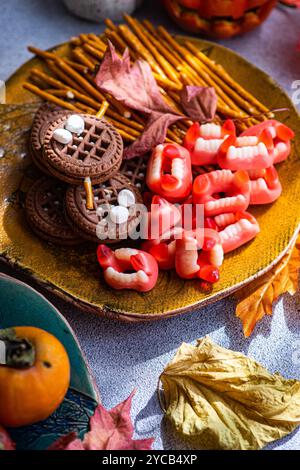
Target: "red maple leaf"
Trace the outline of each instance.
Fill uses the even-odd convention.
[[[3,450],[7,450],[7,451],[11,450],[15,450],[15,445],[8,434],[4,428],[0,426],[0,451]]]
[[[94,416],[90,419],[90,431],[86,433],[82,441],[75,434],[70,434],[61,438],[50,447],[49,450],[151,450],[154,438],[139,440],[133,440],[134,429],[130,415],[132,400],[135,391],[133,391],[127,400],[121,403],[108,412],[101,404],[96,408]]]

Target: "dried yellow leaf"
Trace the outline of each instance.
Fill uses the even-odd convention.
[[[282,294],[288,292],[292,295],[297,291],[300,263],[300,235],[295,244],[277,265],[276,265],[267,273],[240,290],[237,294],[238,302],[236,309],[236,315],[242,322],[245,337],[249,337],[255,327],[256,323],[262,319],[266,314],[271,315],[273,304]]]
[[[262,448],[267,444],[285,436],[294,430],[300,423],[300,382],[296,380],[288,380],[277,374],[271,374],[263,366],[239,352],[235,352],[218,346],[207,337],[198,341],[197,347],[183,343],[174,358],[166,367],[161,377],[167,418],[171,421],[177,431],[196,448],[236,450],[253,450]]]

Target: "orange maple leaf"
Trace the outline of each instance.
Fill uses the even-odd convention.
[[[300,262],[300,234],[294,245],[281,260],[278,264],[277,264],[268,272],[240,290],[237,294],[238,303],[236,309],[236,315],[241,321],[243,325],[243,330],[245,337],[249,337],[253,331],[257,323],[266,315],[272,315],[273,303],[283,294],[287,292],[292,295],[297,291],[298,285]]]

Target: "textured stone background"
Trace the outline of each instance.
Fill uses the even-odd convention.
[[[138,388],[132,411],[138,438],[151,436],[156,436],[155,449],[186,449],[185,443],[176,438],[166,423],[162,422],[162,416],[156,396],[157,380],[165,365],[182,342],[193,342],[198,338],[208,334],[222,346],[241,351],[259,361],[272,371],[278,371],[287,377],[300,379],[300,361],[293,361],[300,349],[300,293],[291,298],[288,294],[277,303],[273,316],[264,318],[250,339],[244,340],[239,320],[234,317],[234,302],[228,299],[194,313],[152,324],[136,325],[119,324],[82,313],[65,303],[42,291],[66,317],[77,334],[100,391],[104,405],[109,408],[126,398],[134,387]],[[20,65],[30,57],[25,45],[33,44],[41,48],[46,48],[60,43],[81,32],[101,32],[104,26],[83,21],[70,15],[59,0],[11,0],[2,3],[0,21],[0,79],[5,80]],[[300,53],[295,52],[295,45],[300,35],[300,12],[280,8],[275,10],[267,22],[259,29],[245,36],[221,43],[238,52],[267,72],[284,87],[288,94],[292,93],[291,85],[294,80],[300,80]],[[148,18],[157,23],[162,23],[174,32],[179,31],[169,20],[157,1],[148,0],[137,14],[141,18]],[[296,431],[287,438],[268,447],[274,449],[300,449],[300,433]],[[2,271],[14,276],[25,279],[9,268],[0,265]]]

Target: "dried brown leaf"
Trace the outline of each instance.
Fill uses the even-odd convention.
[[[165,413],[179,434],[197,449],[250,450],[261,449],[266,445],[291,433],[300,423],[300,382],[296,380],[286,379],[279,374],[272,374],[260,364],[240,352],[231,351],[216,344],[207,337],[198,341],[197,347],[183,343],[172,360],[166,367],[161,377],[164,394]]]

